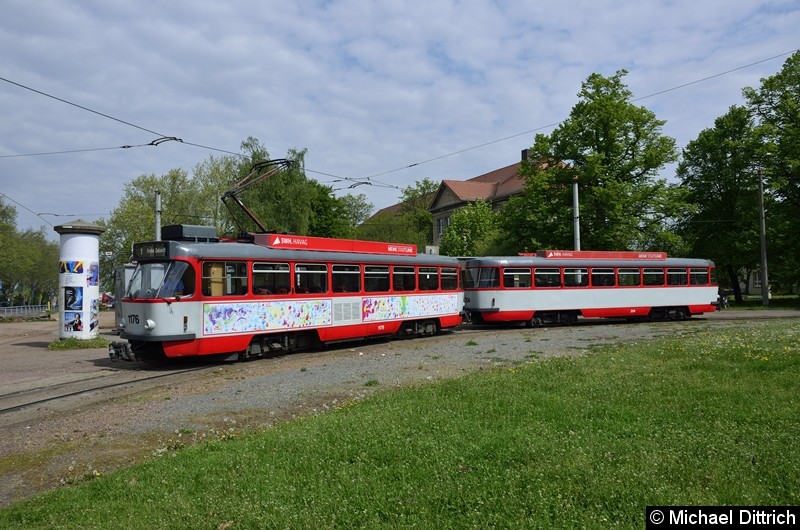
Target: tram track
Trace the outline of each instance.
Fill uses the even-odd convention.
[[[54,378],[51,384],[19,385],[15,388],[6,388],[6,392],[0,394],[0,424],[10,424],[22,419],[30,419],[32,411],[34,416],[66,410],[74,407],[76,399],[91,397],[83,400],[82,405],[114,397],[114,390],[130,386],[132,391],[139,391],[146,387],[145,383],[168,381],[172,378],[177,379],[187,374],[212,370],[212,364],[180,369],[172,369],[158,373],[153,373],[152,369],[140,368],[125,370],[90,373],[83,377],[65,380]],[[16,418],[14,413],[27,413],[24,418]]]
[[[192,374],[219,369],[220,365],[216,363],[204,363],[185,367],[175,367],[129,366],[123,369],[107,366],[99,371],[59,374],[0,385],[0,426],[13,424],[22,421],[30,421],[53,413],[68,412],[76,407],[98,402],[125,394],[146,390],[149,384],[153,387]],[[733,321],[743,319],[765,319],[797,317],[797,311],[723,311],[694,317],[686,321],[705,322],[712,324],[716,321]],[[482,337],[486,332],[513,333],[525,327],[511,324],[499,326],[483,325],[463,325],[442,336],[426,338],[431,342],[459,340],[464,337]],[[586,319],[578,322],[572,329],[599,327],[616,324],[625,328],[635,329],[646,323],[626,323],[621,320]],[[530,330],[539,333],[548,333],[546,327]],[[247,372],[244,366],[239,366],[234,370]],[[352,346],[344,345],[344,352]]]

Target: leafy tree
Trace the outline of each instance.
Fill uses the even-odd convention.
[[[236,230],[233,218],[221,199],[224,193],[234,185],[240,170],[241,158],[226,155],[219,157],[211,156],[203,162],[195,166],[193,173],[193,177],[199,189],[198,203],[202,217],[202,223],[216,227],[220,234],[234,234]]]
[[[417,246],[419,251],[423,251],[425,246],[431,244],[433,240],[433,229],[432,216],[428,208],[438,188],[438,184],[425,177],[413,185],[405,188],[401,193],[401,202],[396,206],[377,213],[355,228],[355,237],[359,239],[413,244]]]
[[[110,289],[111,268],[126,263],[129,259],[133,243],[156,240],[155,218],[156,193],[161,192],[161,226],[176,224],[197,224],[206,217],[200,200],[201,194],[196,181],[190,178],[184,170],[174,169],[160,177],[153,175],[142,175],[125,185],[123,196],[119,204],[111,213],[107,221],[97,221],[98,225],[102,226],[107,230],[100,237],[100,249],[102,253],[111,252],[114,257],[110,260],[101,260],[101,276],[103,283],[102,289]]]
[[[599,250],[620,249],[650,249],[652,244],[666,244],[672,240],[664,235],[673,217],[681,211],[681,191],[655,178],[660,169],[677,158],[674,139],[660,134],[664,122],[647,109],[631,104],[631,93],[622,82],[627,71],[621,70],[609,78],[594,73],[583,83],[578,102],[566,120],[550,135],[537,135],[528,160],[520,168],[526,183],[523,195],[513,198],[503,210],[502,226],[519,250],[534,250],[547,247],[572,248],[573,238],[572,183],[577,182],[579,187],[581,239],[583,248]]]
[[[15,227],[16,219],[16,209],[11,205],[6,205],[3,198],[0,196],[0,249],[3,249],[0,253],[0,283],[2,283],[2,294],[11,289],[18,274],[18,266],[14,257],[17,253],[17,247],[19,240]],[[5,301],[1,297],[0,301]]]
[[[497,216],[493,211],[490,204],[482,200],[477,200],[458,210],[452,214],[450,223],[443,235],[440,245],[440,254],[454,256],[479,256],[484,255],[494,242],[494,237],[496,236]]]
[[[749,108],[756,118],[757,130],[763,144],[759,154],[758,162],[764,173],[768,193],[774,194],[776,200],[767,213],[769,255],[778,255],[782,258],[770,265],[770,277],[788,287],[800,283],[800,246],[796,242],[800,227],[800,51],[788,58],[780,72],[763,80],[759,89],[747,88],[743,90]]]
[[[680,225],[680,232],[690,246],[692,255],[706,257],[713,260],[721,270],[727,272],[729,284],[733,287],[737,301],[742,301],[739,289],[739,272],[757,268],[759,261],[759,210],[758,203],[757,154],[761,147],[753,119],[747,108],[733,105],[726,114],[716,119],[714,128],[704,130],[684,150],[676,171],[682,185],[688,192],[688,199],[696,208]]]
[[[324,237],[350,237],[354,226],[350,221],[351,213],[346,202],[335,197],[331,188],[318,183],[305,175],[304,162],[306,151],[290,150],[286,158],[293,163],[290,167],[278,171],[242,193],[241,198],[243,202],[264,227],[268,230]],[[259,157],[268,157],[266,150],[258,148],[258,144],[251,140],[246,146],[253,151],[248,161],[260,162]],[[268,167],[262,170],[264,175],[273,169]]]
[[[2,287],[0,300],[16,304],[27,304],[38,305],[47,301],[51,292],[55,292],[58,285],[58,265],[59,249],[56,243],[48,241],[44,228],[37,231],[27,230],[19,233],[16,229],[16,208],[7,204],[0,198],[0,272],[0,280]]]
[[[162,198],[161,224],[209,224],[216,227],[220,235],[236,235],[241,231],[257,230],[255,224],[234,204],[232,211],[227,210],[220,199],[224,193],[251,174],[255,164],[269,160],[269,153],[256,138],[249,137],[240,145],[244,154],[240,157],[231,156],[211,157],[195,167],[192,176],[177,168],[162,176],[142,175],[126,185],[123,197],[106,222],[97,222],[107,230],[101,237],[101,251],[113,253],[114,259],[101,262],[101,272],[104,279],[111,279],[111,268],[126,263],[134,242],[150,240],[156,238],[154,212],[156,191],[160,191]],[[350,237],[356,220],[371,208],[363,196],[338,199],[334,197],[330,188],[306,177],[303,168],[305,151],[290,150],[287,156],[294,164],[244,189],[240,196],[241,201],[265,227],[276,231],[327,237]]]
[[[27,230],[19,234],[20,243],[15,258],[20,266],[20,273],[17,279],[22,302],[34,305],[45,303],[49,298],[51,293],[55,293],[58,286],[58,271],[59,249],[58,244],[47,240],[46,230],[42,227],[39,231]]]
[[[369,218],[373,207],[364,194],[353,195],[351,194],[346,194],[338,198],[343,203],[343,213],[350,228],[350,237],[354,237],[355,228]]]
[[[309,202],[311,210],[308,234],[320,237],[351,238],[353,227],[349,221],[345,202],[335,197],[331,187],[322,185],[310,179],[308,183],[309,189],[306,198]]]
[[[414,241],[407,242],[416,244],[420,248],[433,243],[433,224],[432,215],[429,210],[430,205],[440,185],[426,177],[401,191],[400,214],[417,232],[414,236]]]
[[[400,243],[415,244],[420,251],[425,243],[425,234],[421,234],[411,218],[400,214],[397,210],[379,212],[356,227],[354,237],[358,239],[370,241],[382,241]]]

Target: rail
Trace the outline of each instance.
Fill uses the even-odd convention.
[[[0,307],[0,317],[28,316],[41,314],[49,311],[49,305],[25,305],[23,306],[12,306]]]

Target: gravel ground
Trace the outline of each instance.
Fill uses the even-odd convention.
[[[198,439],[261,429],[297,416],[318,413],[390,389],[457,377],[477,371],[532,362],[552,356],[580,355],[599,344],[645,341],[660,336],[677,336],[711,326],[737,327],[743,318],[800,318],[800,312],[721,312],[682,322],[624,324],[595,322],[570,327],[461,330],[421,339],[362,343],[247,362],[211,364],[212,369],[183,375],[178,381],[154,385],[145,390],[117,390],[100,400],[78,401],[70,409],[40,414],[35,419],[10,424],[0,416],[4,436],[0,438],[0,477],[0,507],[95,473],[104,473],[151,457],[168,447]],[[0,324],[0,348],[8,366],[0,380],[2,392],[30,380],[43,381],[77,371],[88,372],[122,368],[110,364],[105,349],[55,354],[45,347],[57,334],[55,322],[38,322],[23,326]]]

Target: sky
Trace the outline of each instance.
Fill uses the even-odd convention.
[[[52,227],[70,221],[107,219],[131,181],[142,175],[163,175],[176,168],[189,172],[211,157],[239,152],[243,139],[256,137],[273,158],[284,158],[290,149],[306,149],[306,175],[334,189],[334,194],[364,194],[375,211],[398,202],[402,190],[424,178],[464,180],[513,164],[539,133],[549,135],[577,103],[581,84],[594,72],[608,77],[620,70],[636,104],[652,110],[681,150],[734,104],[743,104],[742,88],[759,88],[762,79],[778,73],[791,53],[800,48],[800,3],[795,0],[430,0],[425,2],[349,0],[306,1],[250,0],[75,0],[3,0],[0,33],[0,199],[16,208],[18,230],[43,228],[56,240]],[[674,180],[674,166],[663,171],[662,177]]]

